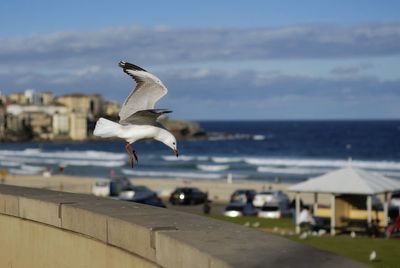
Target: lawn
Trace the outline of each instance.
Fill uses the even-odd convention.
[[[264,231],[280,234],[284,233],[287,238],[297,242],[301,243],[323,250],[347,257],[374,267],[400,267],[400,240],[397,238],[388,239],[380,238],[372,238],[360,236],[353,238],[348,235],[338,235],[333,237],[328,235],[317,237],[309,236],[305,239],[299,239],[299,236],[295,235],[287,235],[294,233],[294,225],[291,218],[285,219],[265,219],[253,217],[245,217],[231,218],[214,214],[209,217],[242,225],[252,226],[256,225],[260,229]],[[369,255],[374,249],[377,254],[377,258],[374,262],[369,261]]]
[[[275,219],[271,219],[252,217],[249,216],[232,218],[221,215],[215,214],[210,214],[210,217],[221,220],[227,221],[238,224],[243,225],[247,224],[248,222],[248,225],[252,226],[257,223],[259,224],[258,228],[272,230],[276,227],[276,228],[294,231],[294,224],[292,219],[290,218],[285,218],[277,220]]]

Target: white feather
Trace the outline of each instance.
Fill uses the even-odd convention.
[[[96,136],[107,138],[118,136],[119,133],[121,129],[122,125],[119,124],[115,122],[108,120],[104,118],[101,118],[97,121],[93,134]]]

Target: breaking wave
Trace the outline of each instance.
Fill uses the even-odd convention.
[[[400,162],[384,161],[371,161],[363,160],[365,161],[355,160],[350,162],[345,160],[314,159],[299,159],[259,158],[245,158],[244,162],[251,165],[262,166],[285,167],[307,167],[330,168],[339,168],[344,167],[350,165],[354,167],[369,169],[374,170],[400,170]]]
[[[211,157],[211,160],[216,163],[235,163],[243,161],[243,158],[239,157]]]
[[[26,149],[18,151],[8,150],[0,150],[0,165],[9,166],[14,166],[22,165],[27,163],[32,164],[43,164],[71,166],[92,166],[113,167],[117,167],[125,165],[125,154],[100,151],[67,151],[45,152],[39,149]]]
[[[122,173],[126,175],[140,176],[149,177],[169,177],[167,178],[173,177],[177,178],[198,179],[220,179],[224,177],[226,177],[225,176],[221,174],[210,173],[206,173],[184,172],[174,172],[152,171],[140,171],[134,170],[122,169]]]
[[[209,159],[209,157],[205,156],[192,156],[182,155],[178,157],[172,155],[169,155],[165,156],[161,156],[163,160],[168,161],[208,161]]]
[[[204,171],[212,172],[216,172],[221,171],[228,170],[230,166],[228,165],[205,165],[199,164],[198,163],[197,168]]]
[[[271,167],[261,166],[257,168],[257,171],[261,173],[266,173],[285,174],[291,174],[295,175],[300,174],[302,175],[307,174],[321,174],[326,172],[331,171],[331,169],[317,168],[299,168],[301,167],[293,168],[283,168]]]

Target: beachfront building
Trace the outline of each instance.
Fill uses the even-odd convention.
[[[57,98],[57,102],[64,105],[66,107],[71,111],[86,113],[86,115],[89,111],[89,98],[88,96],[83,94],[76,93],[74,94],[70,94],[62,96]]]
[[[78,111],[74,111],[69,114],[69,137],[73,140],[85,140],[87,137],[87,114],[83,112]]]
[[[13,93],[6,96],[0,94],[0,105],[5,104],[5,110],[0,122],[4,122],[0,127],[0,131],[17,140],[21,138],[26,139],[34,137],[44,139],[64,139],[69,138],[75,140],[82,140],[86,138],[89,132],[93,129],[98,118],[104,114],[111,116],[117,116],[120,108],[117,102],[105,102],[100,94],[87,95],[83,94],[69,94],[55,98],[51,91],[47,91],[37,92],[32,89],[28,89],[23,92]]]
[[[12,104],[6,106],[7,122],[7,129],[15,133],[26,131],[28,128],[32,133],[33,137],[44,139],[52,139],[54,136],[52,122],[52,118],[55,113],[62,114],[67,114],[67,108],[61,105],[51,105],[47,106],[37,105],[24,105]]]
[[[119,112],[121,107],[120,106],[117,101],[106,101],[104,105],[104,114],[108,116],[117,116]]]
[[[55,112],[52,116],[52,127],[54,138],[65,138],[69,137],[69,116],[67,113],[63,113]]]
[[[54,100],[54,94],[50,91],[39,92],[39,103],[42,105],[49,105],[53,104]]]
[[[97,94],[93,94],[95,95],[89,95],[89,114],[95,116],[99,115],[103,113],[103,109],[104,101],[101,95]]]
[[[1,101],[0,103],[0,140],[2,140],[5,136],[5,129],[6,117],[5,106]]]
[[[24,92],[26,103],[26,104],[35,105],[40,105],[40,95],[33,89],[28,89]]]
[[[32,89],[28,89],[23,92],[12,93],[7,96],[7,102],[12,104],[25,105],[48,105],[52,104],[54,100],[54,96],[52,92],[48,91],[40,92],[36,92],[36,90]]]
[[[87,95],[76,93],[74,94],[70,94],[62,96],[56,99],[58,100],[56,101],[64,105],[72,111],[78,112],[85,113],[89,115],[94,116],[98,115],[102,113],[102,108],[103,100],[101,96],[97,94],[93,95]]]
[[[0,93],[0,106],[3,106],[3,108],[6,103],[6,96],[2,94],[1,90]]]
[[[16,93],[12,93],[7,96],[7,102],[14,104],[22,105],[27,104],[27,100],[25,94],[22,92],[14,92]]]
[[[29,122],[30,128],[34,137],[39,139],[48,140],[53,138],[52,123],[52,117],[50,114],[42,112],[33,112],[25,115],[27,116]]]

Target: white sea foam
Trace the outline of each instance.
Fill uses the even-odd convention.
[[[303,168],[299,167],[289,168],[281,168],[273,167],[261,166],[257,168],[257,171],[261,173],[265,173],[284,174],[300,174],[298,175],[305,174],[320,174],[325,173],[329,171],[331,171],[331,169],[327,168]]]
[[[197,165],[197,168],[204,171],[213,172],[223,171],[229,169],[230,166],[228,165],[199,165],[201,164]]]
[[[21,163],[20,162],[4,161],[0,161],[0,166],[13,167],[15,167],[20,166]]]
[[[241,162],[243,159],[239,157],[211,157],[211,160],[216,163],[232,163]]]
[[[149,177],[174,177],[178,178],[197,179],[220,179],[224,177],[224,175],[220,174],[211,173],[181,172],[175,172],[153,171],[140,171],[136,170],[122,169],[122,173],[126,175],[140,176]]]
[[[0,160],[2,164],[5,161],[15,163],[19,165],[27,163],[32,164],[64,165],[79,166],[93,166],[116,167],[125,165],[125,154],[99,151],[66,151],[44,152],[39,149],[27,149],[25,150],[16,151],[6,150],[0,150]]]
[[[163,160],[168,161],[205,161],[209,160],[209,157],[205,156],[195,156],[181,155],[178,157],[177,157],[173,155],[163,155],[165,156],[161,156]]]
[[[166,156],[162,156],[163,160],[168,161],[191,161],[195,160],[195,157],[191,156],[182,155],[178,157],[170,155]]]
[[[101,151],[95,151],[91,150],[83,151],[65,151],[45,152],[39,149],[27,149],[23,150],[0,150],[0,156],[25,157],[47,158],[78,159],[83,159],[96,160],[94,159],[102,160],[106,159],[111,160],[120,160],[125,158],[125,154],[121,153],[116,153]]]
[[[265,140],[266,137],[263,135],[254,135],[253,137],[253,141],[254,140],[258,141]]]
[[[400,170],[400,162],[388,161],[361,161],[357,160],[350,162],[346,160],[340,160],[318,159],[295,159],[273,158],[247,158],[243,161],[249,164],[259,166],[287,167],[314,167],[337,168],[344,167],[350,165],[354,167],[369,169],[374,170]]]
[[[19,175],[36,175],[40,172],[38,171],[29,170],[23,169],[18,169],[13,168],[9,169],[9,171],[10,174]]]
[[[42,172],[45,168],[46,167],[39,166],[23,165],[22,164],[21,169],[26,171],[28,172],[32,172],[37,173]]]

